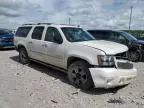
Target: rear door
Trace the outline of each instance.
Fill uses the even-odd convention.
[[[43,26],[36,26],[33,31],[31,37],[31,38],[28,43],[28,44],[30,47],[30,56],[34,59],[38,60],[42,60],[42,50],[43,52],[42,47],[42,39],[41,41],[43,34],[44,36],[44,31],[45,27]]]

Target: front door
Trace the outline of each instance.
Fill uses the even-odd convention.
[[[63,67],[64,65],[63,61],[64,57],[64,49],[65,45],[64,47],[63,43],[59,44],[54,41],[54,37],[57,36],[58,36],[59,39],[62,39],[61,35],[60,34],[60,33],[57,28],[52,27],[48,27],[48,29],[47,29],[45,37],[43,42],[42,43],[43,48],[44,52],[43,50],[44,55],[43,57],[43,61],[52,65],[55,65],[59,67]]]

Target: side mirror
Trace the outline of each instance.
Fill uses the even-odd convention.
[[[62,36],[56,35],[55,35],[53,39],[55,43],[61,44],[63,41],[61,37]]]
[[[128,45],[131,45],[132,43],[132,41],[130,41],[129,40]]]

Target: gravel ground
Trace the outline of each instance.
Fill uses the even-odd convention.
[[[4,51],[0,51],[0,108],[144,108],[144,63],[136,63],[135,65],[138,70],[138,75],[136,80],[127,86],[115,89],[107,89],[109,90],[101,89],[92,89],[88,91],[83,91],[75,88],[68,83],[67,75],[63,73],[44,66],[36,63],[34,63],[27,65],[23,65],[18,62],[18,54],[16,51],[12,50],[2,50]]]

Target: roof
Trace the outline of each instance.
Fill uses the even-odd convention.
[[[39,25],[47,26],[48,25],[60,27],[81,27],[79,25],[75,25],[65,24],[60,24],[48,23],[39,23],[35,24],[23,24],[23,26],[41,26]]]
[[[119,30],[115,30],[103,29],[93,29],[91,30],[87,30],[90,31],[107,31],[118,32],[122,32]]]

